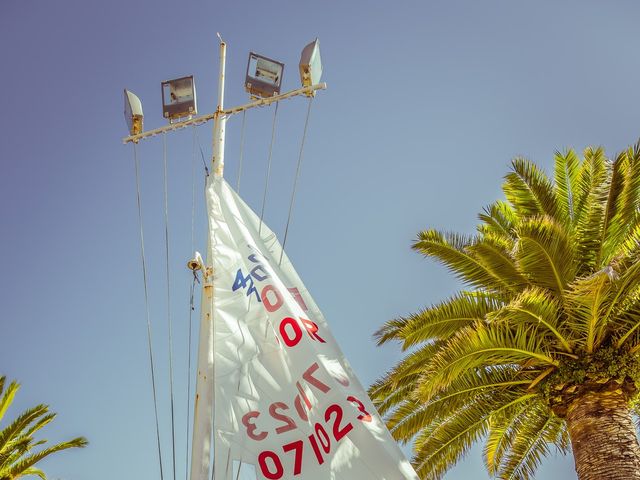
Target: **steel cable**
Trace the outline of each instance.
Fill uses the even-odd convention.
[[[185,470],[185,480],[188,480],[189,458],[190,434],[190,409],[191,387],[191,368],[192,346],[192,319],[194,308],[194,296],[196,279],[196,275],[194,271],[194,277],[190,288],[189,299],[188,345],[187,354],[188,359],[187,368],[187,397],[186,408],[187,412],[186,431]],[[196,206],[195,199],[196,195],[195,176],[197,137],[196,127],[194,125],[193,130],[192,169],[192,205],[191,228],[191,250],[194,254],[195,246],[195,210]]]
[[[287,240],[288,233],[297,189],[297,185],[300,173],[303,156],[305,141],[306,140],[308,124],[310,116],[312,103],[314,97],[313,96],[309,98],[309,100],[307,112],[299,154],[294,181],[292,193],[286,225],[285,230],[279,262],[279,266],[281,264]]]
[[[151,326],[148,293],[148,284],[147,277],[146,260],[144,244],[144,236],[140,188],[139,171],[139,163],[137,153],[137,144],[134,142],[134,157],[136,186],[138,215],[140,230],[141,256],[142,262],[143,280],[144,290],[145,306],[147,325],[148,346],[154,407],[158,454],[160,473],[161,480],[163,480],[163,471],[161,445],[160,438],[158,408],[157,395],[155,377],[154,357],[153,355]]]
[[[169,350],[169,369],[170,391],[171,422],[172,440],[172,456],[173,478],[175,480],[176,476],[175,445],[175,426],[174,403],[173,380],[173,365],[172,330],[170,291],[169,242],[168,194],[168,170],[166,134],[163,134],[163,140],[164,202],[165,238],[166,281],[167,287],[167,312],[168,328]]]
[[[275,139],[276,127],[276,122],[279,104],[279,102],[275,102],[275,109],[273,119],[271,141],[269,151],[268,160],[268,164],[263,197],[260,217],[259,232],[260,235],[262,226],[267,195],[272,161],[272,153]]]
[[[240,142],[239,163],[237,179],[237,186],[236,191],[239,195],[240,191],[240,186],[242,170],[244,149],[245,130],[246,120],[246,110],[244,110],[242,116],[241,135]]]

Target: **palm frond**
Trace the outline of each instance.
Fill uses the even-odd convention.
[[[549,454],[550,446],[557,444],[563,428],[562,421],[553,415],[547,407],[539,403],[535,403],[523,413],[527,418],[519,424],[518,435],[514,436],[507,453],[501,463],[498,475],[500,479],[519,480],[526,480],[533,478],[544,457]]]
[[[415,383],[423,373],[424,367],[428,361],[441,346],[438,342],[423,345],[407,356],[398,364],[369,388],[369,396],[380,413],[384,414],[410,395]]]
[[[530,330],[523,325],[509,326],[502,324],[489,324],[478,323],[462,329],[437,352],[425,368],[421,383],[416,390],[422,398],[430,398],[439,391],[447,387],[457,378],[477,369],[497,367],[502,368],[525,363],[531,366],[557,366],[558,362],[550,354],[543,337],[536,335],[532,335]]]
[[[600,267],[598,262],[601,246],[601,240],[604,223],[605,208],[608,191],[607,162],[604,152],[601,148],[595,150],[588,148],[585,152],[585,159],[582,165],[578,193],[578,199],[576,203],[576,243],[578,266],[578,274],[584,275],[597,271]]]
[[[514,228],[517,221],[516,215],[512,208],[507,202],[501,201],[497,201],[485,208],[478,216],[483,223],[478,226],[481,234],[491,234],[515,241]]]
[[[607,311],[615,291],[613,285],[611,269],[604,269],[588,277],[580,278],[571,284],[566,293],[566,300],[567,310],[571,312],[566,325],[567,329],[573,333],[575,343],[583,348],[588,354],[593,353],[596,347],[603,343],[610,318]]]
[[[521,222],[518,226],[517,230],[519,238],[516,255],[521,271],[528,276],[530,282],[534,285],[551,290],[561,299],[565,286],[575,278],[576,273],[574,260],[576,256],[574,244],[564,228],[550,217],[533,217]]]
[[[572,352],[570,337],[565,336],[562,332],[562,327],[560,323],[561,313],[561,305],[548,291],[534,286],[524,291],[511,302],[490,315],[490,321],[495,322],[507,322],[512,325],[530,325],[540,328],[539,333],[545,336],[545,329],[548,341],[557,344],[557,348],[568,352]]]
[[[40,478],[42,480],[47,480],[45,473],[41,470],[35,467],[30,467],[23,471],[21,476],[36,476]]]
[[[472,295],[462,292],[445,301],[420,311],[407,317],[396,320],[388,327],[386,323],[375,335],[380,343],[391,338],[389,332],[393,330],[393,339],[401,341],[403,351],[419,343],[434,340],[441,340],[449,338],[461,329],[478,321],[483,321],[488,314],[501,306],[501,302],[491,295],[484,295],[480,292]]]
[[[413,459],[418,475],[422,478],[441,478],[448,468],[467,452],[473,443],[486,434],[492,414],[498,414],[504,410],[512,408],[522,403],[528,402],[536,396],[533,394],[512,397],[506,396],[500,400],[496,399],[491,402],[476,402],[448,417],[441,422],[427,428],[419,434],[415,441],[414,446],[416,454]]]
[[[381,345],[394,340],[402,341],[403,339],[402,335],[403,329],[409,321],[409,318],[405,318],[401,317],[401,318],[389,320],[379,329],[374,333],[374,337],[377,341],[377,345]]]
[[[485,439],[483,449],[483,457],[486,469],[491,476],[496,475],[503,457],[505,453],[517,435],[524,417],[522,413],[530,408],[529,403],[523,403],[517,405],[513,408],[491,416],[489,426],[488,432]]]
[[[603,225],[601,230],[600,247],[596,260],[596,265],[600,265],[604,256],[606,258],[605,246],[609,244],[608,239],[615,236],[615,232],[619,229],[619,222],[613,220],[617,218],[618,200],[624,188],[624,165],[626,158],[624,155],[619,155],[616,160],[609,167],[610,173],[607,185],[608,185],[606,199],[604,206]]]
[[[640,285],[633,293],[629,294],[622,304],[621,308],[616,309],[615,313],[610,316],[609,327],[613,333],[612,337],[617,348],[621,348],[625,343],[633,348],[640,340]]]
[[[479,261],[469,253],[468,248],[477,242],[474,237],[450,233],[443,233],[436,230],[428,230],[420,233],[417,240],[412,247],[427,257],[433,257],[449,269],[459,279],[473,287],[486,289],[493,292],[500,292],[508,289],[508,282],[491,272]]]
[[[381,415],[386,415],[393,411],[406,402],[411,397],[414,387],[415,382],[419,381],[420,374],[416,374],[405,377],[406,383],[396,388],[393,388],[393,383],[389,381],[381,385],[375,384],[371,386],[369,395],[375,407]]]
[[[8,387],[4,390],[5,377],[1,377],[0,380],[1,381],[0,388],[0,393],[5,390],[0,399],[0,420],[2,420],[7,410],[12,403],[14,399],[16,394],[20,387],[18,383],[14,381],[10,383]]]
[[[503,190],[507,199],[521,217],[545,215],[557,220],[563,220],[558,204],[556,193],[551,182],[544,172],[531,161],[521,158],[517,158],[512,161],[512,171],[506,175]]]
[[[616,244],[615,248],[609,258],[606,259],[607,263],[614,264],[618,266],[631,265],[640,257],[640,215],[628,226],[626,236]]]
[[[83,437],[78,437],[69,441],[63,442],[53,445],[38,452],[27,456],[12,465],[7,471],[11,478],[24,474],[24,472],[33,467],[38,462],[52,454],[64,450],[74,448],[82,448],[88,445],[88,441]],[[0,476],[4,473],[0,470]]]
[[[574,150],[570,149],[563,153],[557,151],[554,157],[555,162],[554,171],[554,177],[558,208],[564,218],[568,219],[568,224],[572,226],[574,215],[574,190],[577,182],[580,164],[580,161]]]
[[[27,410],[20,415],[10,424],[2,430],[0,432],[0,449],[11,439],[19,434],[24,430],[28,428],[30,424],[48,413],[48,407],[45,405],[39,405]]]
[[[604,263],[608,263],[615,257],[620,244],[625,242],[628,236],[639,224],[640,184],[640,145],[637,144],[633,149],[629,148],[617,157],[613,167],[615,178],[611,180],[611,191],[615,190],[616,194],[610,194],[609,198],[614,197],[615,203],[613,209],[613,216],[606,221],[601,255]]]
[[[387,424],[395,438],[405,441],[409,440],[422,429],[424,425],[439,421],[457,411],[465,409],[470,404],[481,401],[489,401],[497,395],[511,394],[515,395],[528,393],[525,388],[531,381],[532,372],[527,372],[523,375],[519,370],[511,368],[480,370],[463,375],[454,380],[447,388],[443,388],[430,398],[426,398],[417,395],[413,398],[409,398],[394,411],[386,416]]]
[[[493,234],[486,234],[467,249],[471,255],[475,258],[496,278],[500,278],[509,292],[518,292],[530,285],[528,279],[523,275],[519,269],[513,254],[513,241]]]

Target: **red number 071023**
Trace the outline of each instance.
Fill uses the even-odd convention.
[[[353,424],[349,422],[343,422],[343,408],[337,404],[331,404],[324,413],[324,419],[332,434],[331,438],[324,425],[315,422],[313,434],[309,435],[306,439],[314,454],[315,458],[319,465],[323,464],[325,460],[324,455],[329,454],[332,448],[332,439],[337,443],[353,429]],[[258,455],[258,463],[263,476],[269,480],[280,480],[284,475],[284,467],[278,454],[270,450],[265,450]],[[305,440],[297,440],[282,446],[283,453],[293,452],[294,456],[293,475],[296,476],[302,473],[302,464]],[[360,414],[357,418],[363,422],[371,422],[371,417],[360,400],[353,396],[349,396],[347,400],[356,405]]]

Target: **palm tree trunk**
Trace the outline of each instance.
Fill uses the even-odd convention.
[[[640,450],[635,428],[630,413],[626,395],[618,389],[613,391],[599,392],[587,392],[573,401],[568,410],[566,418],[573,450],[576,471],[580,480],[640,480]]]

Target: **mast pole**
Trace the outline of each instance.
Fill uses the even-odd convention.
[[[201,303],[201,319],[199,341],[197,379],[194,406],[194,418],[190,480],[209,480],[212,444],[214,396],[214,351],[213,296],[213,276],[212,261],[210,257],[211,243],[208,237],[207,260],[202,269],[203,273],[203,291]],[[213,139],[212,174],[216,177],[222,177],[224,168],[224,147],[226,116],[223,111],[226,50],[226,45],[218,33],[220,41],[220,48],[219,52],[220,64],[218,91],[218,104],[214,117]]]
[[[215,176],[222,177],[224,168],[225,129],[227,116],[224,112],[224,98],[225,76],[226,50],[226,44],[222,39],[218,32],[218,37],[220,40],[220,66],[218,90],[218,104],[214,119],[213,143],[212,148],[213,153],[212,164],[212,170]]]

